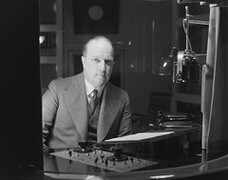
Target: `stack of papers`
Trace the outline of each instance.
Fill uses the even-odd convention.
[[[130,135],[114,138],[106,140],[104,141],[107,142],[113,142],[128,141],[139,141],[143,140],[157,137],[167,135],[175,132],[173,131],[167,131],[165,132],[146,132],[138,133]]]

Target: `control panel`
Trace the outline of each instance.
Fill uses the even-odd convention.
[[[122,153],[116,152],[111,152],[99,149],[89,149],[85,150],[80,148],[78,149],[72,149],[66,150],[50,153],[52,155],[75,161],[89,165],[112,171],[117,172],[125,172],[140,169],[158,164],[157,162],[140,158],[124,155]]]

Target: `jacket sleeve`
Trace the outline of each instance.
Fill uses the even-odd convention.
[[[129,96],[125,91],[125,94],[123,102],[124,103],[123,105],[122,116],[121,120],[120,125],[118,136],[122,136],[131,134],[132,132],[132,126],[131,113],[130,100]]]
[[[43,122],[42,126],[42,130],[43,144],[46,145],[47,145],[47,143],[50,131],[54,122],[59,103],[58,102],[58,97],[56,81],[52,81],[49,85],[48,88],[42,97],[42,122]]]

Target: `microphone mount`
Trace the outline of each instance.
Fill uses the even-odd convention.
[[[196,62],[197,58],[195,53],[192,49],[191,43],[189,39],[189,20],[190,16],[189,12],[189,8],[187,5],[185,8],[185,19],[183,19],[183,27],[185,34],[185,40],[186,38],[185,46],[186,46],[184,51],[178,51],[176,61],[174,61],[173,66],[173,83],[187,82],[188,81],[199,80],[199,77],[200,67],[197,61]]]

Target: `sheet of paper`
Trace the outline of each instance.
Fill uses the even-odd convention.
[[[130,135],[114,138],[106,140],[104,141],[106,142],[110,142],[110,141],[114,142],[115,140],[115,142],[122,141],[138,141],[142,140],[156,137],[165,135],[170,134],[175,132],[171,131],[168,131],[166,132],[146,132],[138,133]]]

